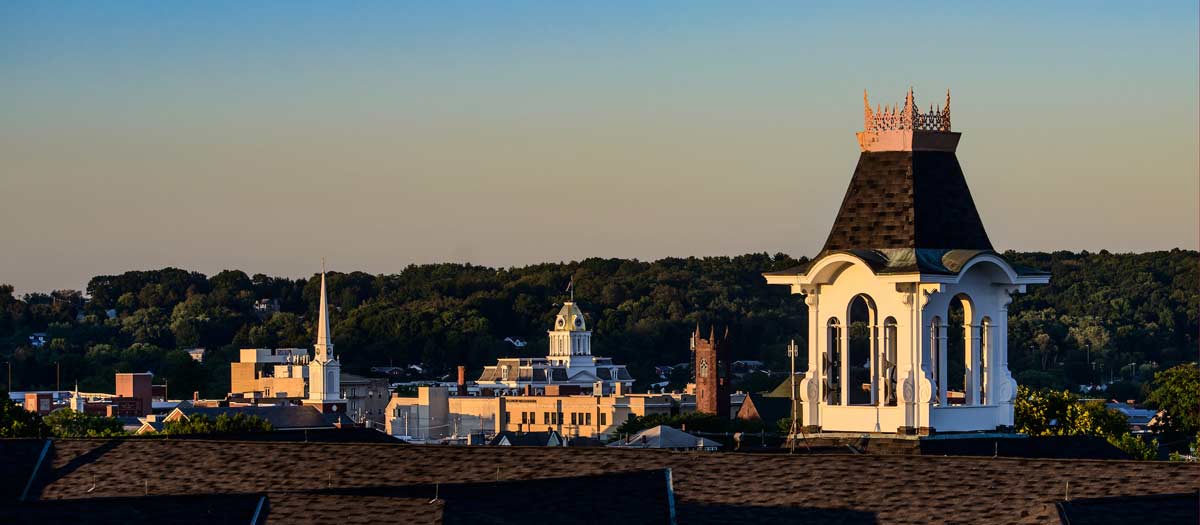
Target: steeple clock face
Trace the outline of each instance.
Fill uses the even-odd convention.
[[[556,324],[557,329],[561,329],[565,327],[565,322],[564,318],[560,317],[558,317]]]
[[[574,317],[574,326],[577,328],[581,328],[583,324],[582,318],[578,317]]]

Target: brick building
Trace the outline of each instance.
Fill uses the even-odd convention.
[[[700,330],[698,326],[693,334],[691,344],[695,359],[694,367],[695,377],[696,411],[704,413],[715,414],[724,419],[730,419],[730,396],[731,386],[730,363],[731,352],[728,328],[719,340],[716,336],[715,327],[710,328],[709,338],[701,339]]]

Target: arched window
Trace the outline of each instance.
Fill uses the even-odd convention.
[[[878,399],[879,369],[876,353],[879,347],[875,304],[871,297],[865,294],[858,294],[850,302],[847,309],[845,360],[843,364],[847,380],[846,396],[848,405],[874,405]]]
[[[827,350],[824,356],[823,390],[827,405],[841,405],[842,363],[842,351],[841,347],[842,333],[842,328],[837,318],[831,318],[828,323],[827,336]]]
[[[897,406],[897,341],[898,333],[896,320],[890,316],[884,321],[883,336],[883,349],[880,358],[881,380],[884,406]]]

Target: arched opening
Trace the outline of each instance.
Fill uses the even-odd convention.
[[[952,405],[975,404],[975,395],[978,382],[972,378],[976,368],[972,353],[975,347],[978,335],[977,326],[972,326],[972,304],[969,297],[964,294],[959,294],[952,298],[948,307],[945,343],[946,349],[944,356],[946,389],[946,401]]]
[[[876,334],[875,305],[871,298],[863,293],[853,298],[848,306],[847,319],[846,371],[848,375],[847,388],[847,404],[852,405],[873,405],[875,401],[875,372],[877,367],[873,364],[877,338]]]
[[[884,406],[897,406],[897,345],[898,329],[896,320],[892,317],[888,317],[883,323],[883,342],[880,361],[882,399]]]
[[[824,397],[828,405],[841,405],[842,364],[842,353],[841,349],[842,339],[842,327],[837,318],[831,318],[827,325],[827,348],[823,358],[823,383]]]

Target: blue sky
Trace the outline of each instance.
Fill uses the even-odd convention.
[[[879,103],[897,103],[911,84],[922,107],[939,101],[952,88],[955,130],[965,133],[958,154],[996,248],[1140,251],[1198,245],[1198,19],[1196,2],[906,4],[680,3],[586,5],[562,2],[356,3],[353,8],[325,3],[6,2],[0,11],[0,190],[7,198],[0,217],[0,280],[24,290],[82,286],[91,275],[172,265],[211,273],[227,267],[279,275],[308,275],[325,255],[337,269],[394,272],[413,262],[458,261],[503,265],[609,256],[648,258],[769,251],[813,255],[823,241],[854,167],[863,88]]]

